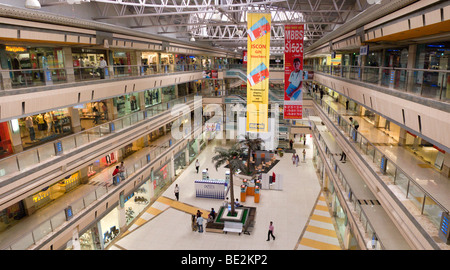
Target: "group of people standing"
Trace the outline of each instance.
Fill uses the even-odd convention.
[[[199,233],[203,233],[204,230],[203,229],[204,218],[202,217],[203,213],[199,210],[198,209],[196,214],[191,216],[191,221],[192,231],[198,231]],[[216,214],[214,208],[211,208],[211,210],[208,216],[207,222],[211,222],[215,220]]]
[[[293,153],[292,157],[293,165],[296,165],[294,166],[298,167],[299,159],[299,158],[298,154],[294,153]],[[302,152],[303,158],[303,162],[305,162],[306,156],[306,151],[304,148]]]

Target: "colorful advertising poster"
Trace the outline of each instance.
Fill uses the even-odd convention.
[[[284,100],[284,119],[302,119],[302,87],[303,81],[307,79],[308,74],[303,72],[303,49],[304,25],[285,25],[285,77],[284,79],[285,83]]]
[[[248,24],[247,31],[248,35],[247,54],[247,132],[268,132],[268,122],[269,80],[270,42],[270,38],[271,34],[270,29],[271,15],[260,13],[247,13],[247,20]]]

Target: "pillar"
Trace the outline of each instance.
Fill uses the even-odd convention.
[[[145,111],[146,107],[145,98],[145,91],[142,91],[138,93],[139,101],[139,105],[140,111]]]
[[[7,90],[12,89],[12,85],[10,75],[6,52],[5,49],[6,46],[2,44],[0,44],[0,70],[2,81],[3,86],[2,84],[4,90]]]
[[[75,82],[75,73],[73,65],[73,60],[71,47],[63,47],[62,50],[63,50],[64,64],[66,75],[66,79],[68,83],[73,82]]]
[[[12,145],[13,153],[23,152],[23,147],[21,137],[20,130],[16,130],[18,131],[14,132],[11,125],[11,121],[8,121],[7,124],[8,124],[8,128],[10,135]],[[29,130],[25,131],[28,132],[28,131]]]
[[[81,122],[78,109],[74,109],[73,107],[69,107],[68,109],[68,113],[71,119],[71,128],[74,133],[80,132],[82,130],[81,123]]]
[[[410,44],[408,50],[408,59],[407,68],[410,69],[415,68],[416,56],[417,48],[417,44]],[[414,72],[408,70],[406,75],[407,79],[406,91],[408,92],[412,92],[413,91],[414,81]]]

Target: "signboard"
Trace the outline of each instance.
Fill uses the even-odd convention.
[[[227,185],[225,180],[195,180],[196,197],[218,199],[225,199],[228,192],[228,185]]]
[[[369,45],[364,45],[366,46],[361,46],[360,49],[360,55],[368,55],[369,47]]]
[[[246,65],[247,63],[247,50],[244,50],[243,53],[243,64]]]
[[[302,93],[303,81],[308,79],[308,74],[303,72],[303,49],[304,25],[285,25],[285,50],[284,54],[285,58],[285,66],[284,79],[285,83],[284,92],[284,119],[302,119]]]
[[[247,13],[248,32],[247,53],[247,118],[246,131],[251,132],[268,132],[268,122],[269,80],[270,43],[271,15],[263,13]]]

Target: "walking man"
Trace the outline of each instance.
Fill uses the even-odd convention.
[[[305,162],[306,152],[306,151],[304,148],[302,153],[303,155],[303,162]]]
[[[340,161],[344,163],[346,162],[346,155],[344,151],[342,151]]]
[[[275,236],[273,234],[274,228],[273,223],[271,220],[270,223],[268,233],[268,237],[266,241],[270,241],[270,236],[274,237],[273,238],[273,240],[275,240]]]
[[[196,171],[198,175],[199,172],[199,167],[200,165],[198,159],[197,159],[195,163]]]
[[[99,69],[100,77],[101,79],[105,79],[105,69],[107,66],[107,64],[103,57],[100,57]]]
[[[199,233],[203,233],[203,218],[204,217],[200,216],[198,218],[197,216],[198,231]]]
[[[174,191],[176,199],[177,199],[178,202],[179,199],[179,188],[177,183],[174,190]]]

